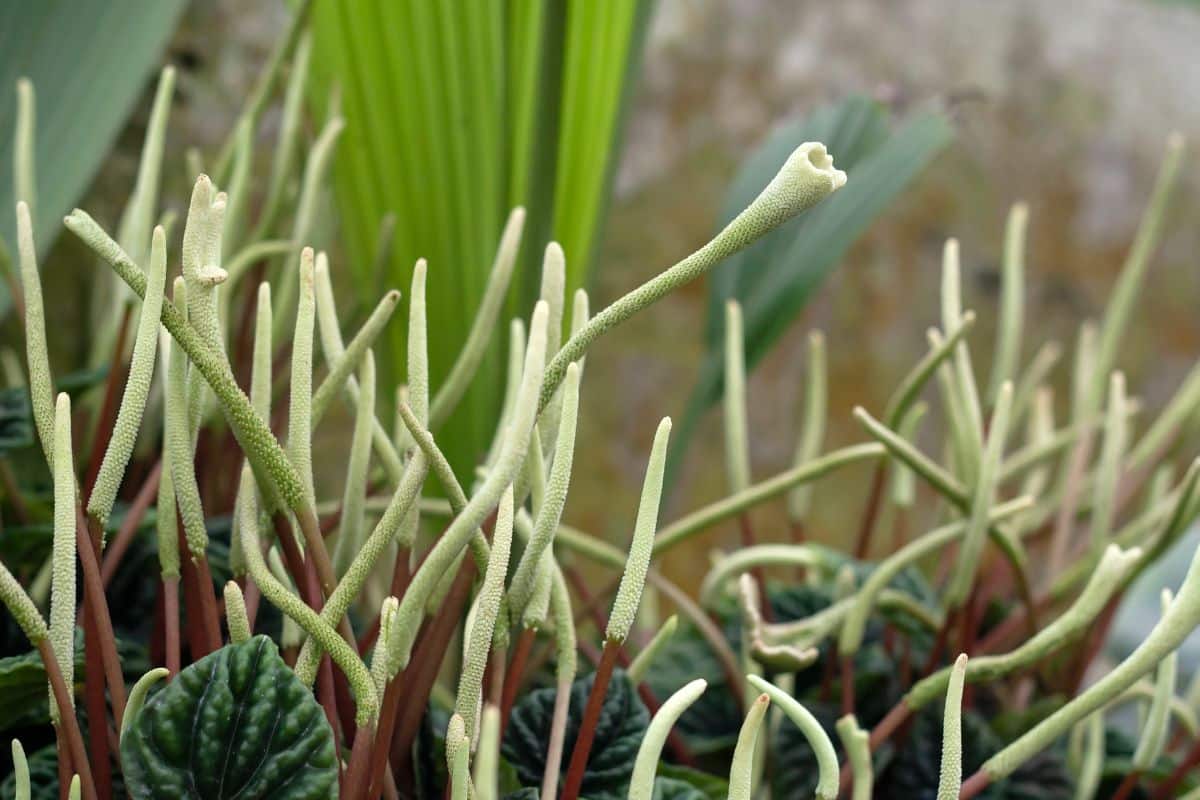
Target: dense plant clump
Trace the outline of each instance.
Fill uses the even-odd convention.
[[[418,261],[407,291],[407,369],[403,386],[380,386],[372,350],[402,298],[388,290],[349,340],[333,296],[335,260],[306,246],[331,150],[343,123],[332,116],[310,150],[293,206],[286,192],[292,165],[281,159],[262,198],[251,187],[247,140],[263,104],[250,104],[226,164],[196,179],[179,238],[157,208],[163,132],[175,76],[163,72],[141,171],[115,240],[82,209],[64,223],[116,276],[112,292],[124,314],[94,392],[52,375],[30,203],[36,173],[28,151],[18,150],[16,215],[26,367],[5,401],[5,496],[22,526],[6,531],[0,575],[6,649],[24,636],[35,652],[0,660],[1,726],[39,744],[30,755],[13,739],[15,796],[262,798],[651,798],[852,797],[1023,798],[1197,795],[1200,757],[1195,689],[1179,696],[1177,647],[1200,623],[1200,558],[1179,587],[1162,590],[1162,616],[1131,655],[1087,684],[1089,671],[1121,599],[1135,579],[1172,549],[1200,511],[1200,459],[1181,471],[1177,462],[1200,403],[1200,366],[1148,425],[1116,366],[1182,159],[1182,141],[1171,137],[1157,187],[1103,319],[1081,328],[1070,370],[1071,397],[1057,405],[1048,384],[1061,351],[1053,342],[1022,359],[1025,207],[1015,206],[1008,221],[997,341],[988,380],[976,377],[956,241],[945,246],[940,318],[927,350],[879,413],[853,409],[866,441],[826,449],[825,339],[811,336],[802,430],[793,467],[762,481],[751,476],[741,307],[727,305],[723,385],[729,495],[662,525],[658,519],[672,421],[657,423],[625,549],[562,523],[572,471],[586,351],[600,336],[836,192],[848,179],[819,142],[797,147],[762,191],[705,246],[593,314],[585,291],[566,297],[562,248],[546,246],[538,302],[508,324],[507,385],[490,448],[470,476],[457,473],[438,444],[496,329],[522,241],[523,211],[513,210],[500,241],[486,295],[447,382],[431,386],[427,346],[448,321],[426,319],[426,283],[438,277]],[[870,470],[860,529],[833,548],[809,540],[815,484],[833,470]],[[669,551],[725,521],[740,525],[744,545],[717,558],[695,599],[658,570]],[[343,480],[332,486],[314,474],[314,433],[338,402],[354,417]],[[791,531],[753,530],[749,509],[786,498]],[[20,491],[7,465],[17,458],[48,465],[49,489]],[[1106,727],[1106,715],[1124,702],[1143,706],[1135,739]],[[579,564],[613,572],[610,592],[592,595]],[[33,130],[32,86],[22,85],[21,127]],[[379,396],[395,393],[395,419],[381,420]],[[90,436],[72,435],[82,406],[93,420]],[[280,148],[296,149],[298,125],[285,124]],[[922,435],[933,400],[942,420]]]

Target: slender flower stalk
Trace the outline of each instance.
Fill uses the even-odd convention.
[[[1029,213],[1028,204],[1018,202],[1011,207],[1006,226],[1002,264],[1001,296],[999,314],[999,331],[996,341],[992,372],[988,390],[989,402],[994,405],[1004,381],[1016,381],[1017,361],[1020,353],[1021,333],[1024,317],[1024,268],[1027,226]]]
[[[21,200],[16,207],[18,245],[25,314],[26,355],[29,372],[29,388],[35,425],[48,465],[53,469],[53,453],[55,406],[47,344],[43,300],[29,206]]]
[[[661,625],[652,638],[642,649],[627,668],[626,673],[632,684],[637,685],[644,681],[647,674],[657,657],[674,636],[678,626],[678,620],[676,615],[672,615]]]
[[[59,393],[56,403],[54,442],[54,527],[52,550],[53,570],[49,627],[49,639],[63,679],[69,687],[74,685],[74,645],[76,602],[76,486],[72,448],[71,403],[67,394]],[[73,696],[71,708],[58,708],[52,687],[49,698],[51,720],[58,726],[64,714],[74,713]]]
[[[123,740],[127,731],[136,719],[146,700],[150,690],[155,684],[169,676],[169,671],[164,668],[154,668],[145,673],[134,685],[129,694],[126,708],[126,712],[121,724],[120,735]]]
[[[729,780],[728,800],[752,800],[754,789],[753,784],[754,766],[758,735],[762,726],[771,699],[768,694],[764,693],[758,696],[750,706],[739,732],[733,756]]]
[[[828,398],[828,383],[824,336],[818,331],[813,331],[808,338],[807,380],[804,391],[804,405],[801,420],[801,432],[797,440],[792,466],[799,467],[818,457],[824,437]],[[807,516],[811,505],[812,487],[808,485],[801,485],[789,492],[787,506],[790,522],[800,525]]]
[[[651,800],[654,792],[654,779],[661,753],[671,729],[678,719],[699,697],[706,690],[707,682],[701,678],[690,682],[674,693],[659,709],[651,721],[639,747],[629,785],[628,800]]]
[[[937,794],[937,800],[957,800],[961,789],[963,762],[962,747],[962,705],[963,687],[968,658],[966,654],[960,654],[952,667],[947,687],[943,720],[942,753]]]
[[[372,424],[375,420],[375,363],[373,355],[369,350],[361,368],[359,378],[361,388],[351,441],[351,446],[334,557],[334,565],[339,575],[344,575],[355,555],[360,549],[366,521],[364,505],[368,487],[368,472],[370,464]]]
[[[743,491],[750,485],[751,479],[750,475],[745,367],[744,358],[743,326],[741,306],[736,300],[726,302],[725,316],[724,381],[724,426],[727,481],[731,492]]]

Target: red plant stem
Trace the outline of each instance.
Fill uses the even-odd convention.
[[[180,643],[179,586],[180,580],[178,576],[164,576],[162,581],[164,616],[165,666],[170,673],[168,679],[172,678],[179,673],[181,666]]]
[[[357,645],[357,649],[360,657],[364,657],[367,653],[374,645],[378,637],[381,621],[378,613],[367,629],[358,640]]]
[[[1112,800],[1126,800],[1137,786],[1141,777],[1141,771],[1137,769],[1132,769],[1125,777],[1114,794]]]
[[[99,529],[95,528],[89,532],[89,525],[82,515],[82,511],[77,508],[77,521],[76,528],[77,550],[83,575],[84,599],[87,608],[86,616],[92,616],[96,624],[97,636],[93,641],[98,645],[102,661],[102,673],[107,684],[113,715],[117,728],[121,727],[126,699],[125,686],[108,607],[96,554],[99,542]]]
[[[595,626],[600,634],[604,635],[607,625],[607,617],[588,588],[586,582],[576,566],[565,563],[562,568],[565,576],[585,607],[589,609]]]
[[[180,563],[181,577],[183,589],[183,606],[188,622],[185,629],[187,636],[189,655],[189,662],[197,660],[205,654],[206,642],[202,627],[198,622],[201,613],[197,587],[196,572],[189,558],[183,558]]]
[[[928,675],[937,667],[946,645],[949,632],[953,627],[961,611],[955,608],[947,614],[938,632],[933,646],[929,654],[928,659],[922,671],[922,675]]]
[[[372,745],[376,732],[373,727],[368,726],[361,730],[355,740],[343,781],[341,797],[345,800],[364,800],[369,789],[368,782],[370,761]]]
[[[983,770],[979,770],[962,784],[959,796],[959,800],[970,800],[975,797],[987,788],[991,784],[991,779]]]
[[[100,800],[112,800],[112,774],[110,760],[110,752],[107,735],[108,715],[106,707],[103,662],[100,653],[100,638],[94,617],[85,598],[84,603],[85,669],[84,696],[85,706],[89,722],[88,735],[93,772],[97,793]],[[72,713],[71,708],[61,710],[62,714]]]
[[[603,704],[620,649],[620,642],[613,640],[605,640],[600,663],[595,672],[593,683],[584,712],[572,752],[560,800],[578,800],[583,778]]]
[[[55,726],[55,730],[59,791],[58,795],[61,800],[69,800],[69,786],[73,776],[72,761],[66,740],[60,728]]]
[[[855,558],[864,559],[869,551],[874,528],[880,510],[886,469],[885,462],[881,460],[876,464],[873,474],[855,549]]]
[[[117,389],[119,384],[123,384],[125,343],[129,326],[132,308],[131,304],[126,303],[111,358],[101,408],[94,431],[84,486],[83,496],[90,497],[106,450],[110,439],[117,411]]]
[[[116,535],[105,550],[101,568],[102,584],[107,588],[116,572],[122,559],[135,538],[139,528],[150,506],[156,499],[162,467],[161,458],[155,464],[144,481],[122,522]]]
[[[511,713],[529,654],[535,641],[537,632],[535,628],[530,627],[524,629],[518,637],[512,660],[506,675],[501,696],[500,709],[500,734],[502,739]]]
[[[28,523],[31,517],[23,496],[18,486],[10,464],[7,459],[0,458],[0,484],[3,488],[6,497],[11,504],[16,521],[23,525]]]
[[[201,616],[200,620],[205,641],[205,654],[214,652],[222,647],[222,639],[220,625],[220,616],[218,612],[214,587],[207,559],[203,553],[192,557],[197,583],[197,592],[200,606]]]
[[[344,733],[352,732],[354,728],[346,729],[342,727],[334,685],[332,665],[329,657],[327,653],[320,658],[317,674],[317,694],[319,702],[323,709],[327,720],[334,735],[334,741],[342,740]]]
[[[73,771],[80,776],[82,795],[90,800],[98,800],[95,785],[77,719],[72,711],[71,698],[48,638],[44,638],[36,644],[57,705],[64,712],[60,714],[59,731],[65,740]]]
[[[1200,738],[1193,743],[1191,748],[1175,769],[1171,773],[1156,789],[1153,795],[1153,800],[1165,800],[1176,796],[1176,789],[1188,774],[1200,764]]]
[[[842,656],[841,661],[841,684],[842,714],[845,715],[854,713],[855,703],[854,670],[853,656]]]
[[[486,676],[483,695],[485,702],[500,708],[507,669],[508,655],[506,648],[493,648],[490,658],[490,664]]]

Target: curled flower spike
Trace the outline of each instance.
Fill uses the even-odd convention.
[[[793,466],[800,466],[809,462],[819,455],[824,436],[827,413],[827,373],[824,336],[821,332],[815,331],[809,334],[807,375],[801,433],[798,437],[793,462]],[[800,522],[807,516],[811,503],[812,487],[801,485],[789,492],[787,505],[789,518],[794,523]]]
[[[707,244],[689,256],[623,296],[594,316],[566,342],[547,368],[545,381],[539,402],[539,409],[546,407],[565,376],[567,366],[580,358],[597,338],[680,286],[698,277],[728,257],[795,216],[817,204],[846,182],[846,173],[833,167],[833,161],[823,144],[807,142],[795,149],[776,175],[755,199]]]
[[[36,606],[22,587],[20,583],[0,560],[0,600],[21,629],[25,636],[33,645],[38,646],[48,638],[49,634],[47,626]]]
[[[189,397],[187,390],[187,360],[178,342],[174,341],[171,346],[166,383],[166,446],[169,450],[169,459],[172,481],[190,555],[194,560],[205,557],[208,541],[201,498],[194,471],[191,438],[188,426]],[[184,278],[179,277],[174,281],[174,307],[186,320],[190,312],[188,292]]]
[[[642,682],[660,651],[673,637],[677,629],[678,619],[676,615],[672,615],[661,625],[650,641],[642,649],[634,659],[626,671],[627,676],[632,684],[636,686]]]
[[[378,693],[382,696],[386,688],[387,680],[387,666],[388,640],[398,601],[394,596],[386,597],[381,605],[379,620],[379,633],[370,666],[371,675]]]
[[[335,629],[274,576],[263,557],[259,540],[257,505],[248,489],[241,503],[242,518],[239,522],[242,545],[249,572],[262,591],[263,596],[297,624],[330,655],[332,659],[345,674],[353,690],[356,704],[356,720],[359,725],[373,725],[378,711],[378,696],[370,673],[356,652]],[[252,486],[247,466],[243,468],[244,478],[242,485],[246,487]]]
[[[432,401],[429,414],[429,429],[435,432],[448,419],[469,385],[487,351],[497,319],[506,299],[509,285],[520,248],[521,237],[526,215],[524,208],[518,207],[511,211],[504,228],[484,293],[462,349]]]
[[[54,443],[54,529],[52,549],[53,570],[49,627],[49,638],[65,683],[72,687],[74,680],[74,644],[76,601],[76,478],[74,470],[72,446],[71,403],[68,394],[59,393],[56,404]],[[52,721],[58,725],[65,710],[58,708],[51,687],[49,701]],[[71,713],[73,709],[66,709],[65,713]]]
[[[686,709],[692,705],[706,689],[708,683],[702,679],[696,679],[683,686],[664,702],[649,724],[638,750],[629,784],[628,800],[651,800],[654,793],[654,779],[661,753],[671,729]]]
[[[770,697],[765,693],[759,695],[750,706],[739,732],[733,756],[729,780],[728,800],[751,800],[753,793],[752,785],[757,738],[770,702]]]
[[[101,531],[105,528],[113,507],[127,465],[134,448],[153,377],[159,335],[161,310],[165,292],[166,252],[165,231],[159,226],[154,229],[152,240],[146,293],[139,319],[128,376],[120,406],[92,493],[88,501],[87,511],[99,521]]]
[[[170,673],[166,668],[159,667],[150,670],[139,678],[130,691],[127,702],[124,716],[121,723],[120,735],[122,739],[133,721],[137,716],[144,704],[152,687],[161,680],[169,677]]]
[[[236,644],[246,642],[251,638],[252,633],[243,595],[240,586],[233,580],[226,582],[223,591],[223,595],[225,602],[225,610],[231,642]]]
[[[16,208],[18,245],[25,314],[26,353],[29,372],[29,388],[35,425],[48,465],[53,468],[53,451],[55,406],[47,344],[43,300],[29,207],[25,202],[18,202]]]
[[[727,480],[733,492],[742,491],[750,485],[749,447],[748,441],[742,311],[739,303],[734,299],[726,302],[724,362],[724,425]]]
[[[827,735],[821,725],[803,705],[774,685],[756,675],[748,675],[747,680],[757,689],[768,695],[799,728],[815,752],[819,773],[816,791],[817,800],[836,800],[839,782],[839,767],[836,753]]]
[[[537,567],[543,555],[549,552],[565,506],[573,459],[578,414],[580,369],[577,365],[571,365],[563,387],[558,430],[555,439],[555,450],[548,481],[538,508],[533,530],[521,559],[513,575],[508,596],[510,613],[518,616],[522,614],[533,593]]]
[[[483,711],[476,757],[474,780],[478,800],[499,800],[499,777],[501,728],[500,709],[489,703]]]
[[[616,595],[605,633],[606,641],[620,643],[625,641],[635,621],[652,554],[665,467],[668,440],[672,422],[668,416],[661,421],[655,435],[648,463],[628,558]]]
[[[513,492],[511,485],[501,499],[495,525],[491,555],[476,602],[473,623],[470,627],[465,659],[460,676],[455,711],[464,721],[469,739],[474,740],[478,737],[477,721],[482,697],[482,685],[505,586],[514,521]]]
[[[937,794],[937,800],[957,800],[961,788],[962,776],[962,725],[961,721],[963,685],[968,659],[967,654],[960,654],[952,667],[947,689],[943,721],[942,753]]]
[[[853,789],[852,800],[871,800],[873,785],[873,770],[868,733],[859,727],[856,717],[851,713],[837,720],[835,727],[844,748],[852,770],[853,780]]]

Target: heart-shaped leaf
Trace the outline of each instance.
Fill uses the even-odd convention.
[[[280,658],[276,645],[266,636],[257,636],[243,643],[229,645],[193,663],[145,704],[121,740],[121,750],[126,780],[132,798],[186,797],[218,800],[223,798],[289,800],[313,800],[336,797],[338,766],[332,733],[315,698]]]
[[[649,714],[625,674],[617,669],[608,687],[583,779],[581,794],[591,800],[618,800],[625,797],[635,758],[649,722]],[[515,768],[522,785],[526,787],[541,786],[556,690],[548,688],[531,691],[514,707],[503,743],[502,754]],[[565,733],[564,768],[574,746],[580,721],[593,683],[594,674],[575,680],[572,686],[567,727]]]

